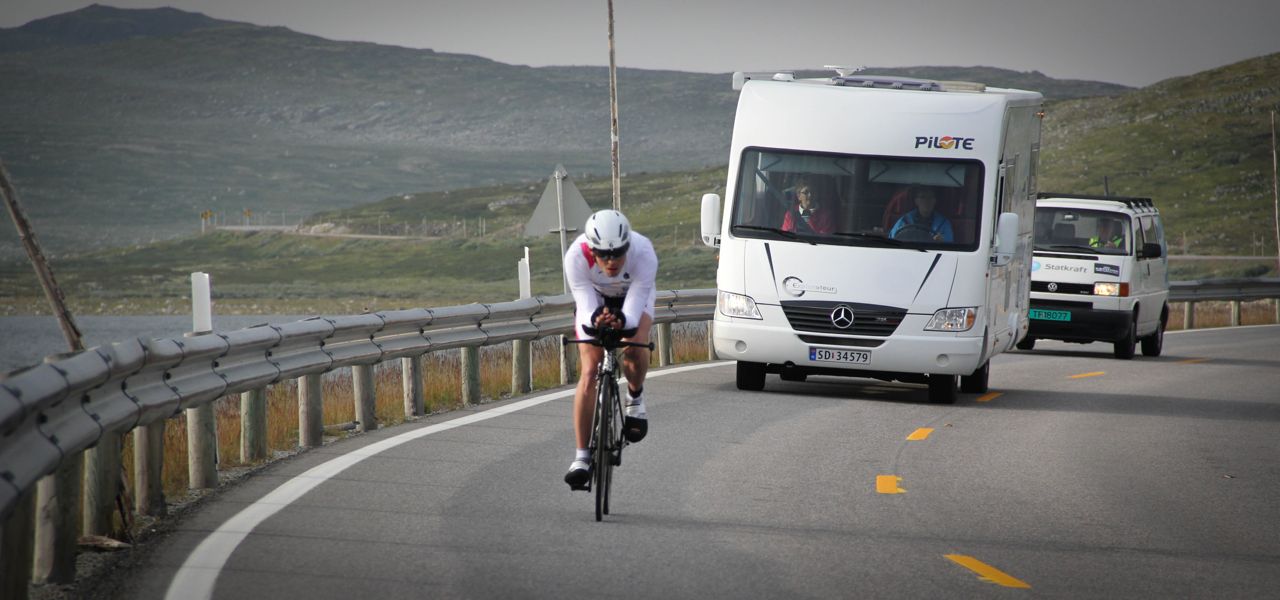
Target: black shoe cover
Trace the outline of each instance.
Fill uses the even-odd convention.
[[[589,482],[590,484],[591,472],[587,469],[575,469],[567,472],[563,480],[570,486],[572,490],[583,490],[585,491],[590,489]]]
[[[623,433],[626,440],[631,443],[636,443],[642,440],[647,434],[647,419],[631,417],[625,417],[623,424]]]

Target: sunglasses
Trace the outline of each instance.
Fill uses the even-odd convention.
[[[592,253],[597,259],[604,260],[615,260],[624,257],[629,248],[629,245],[625,245],[619,248],[605,250],[599,249],[592,249]]]

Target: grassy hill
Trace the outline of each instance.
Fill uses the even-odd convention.
[[[608,71],[601,67],[531,67],[505,64],[475,56],[323,39],[285,29],[230,22],[172,9],[124,10],[97,5],[0,31],[0,114],[0,151],[49,253],[57,255],[98,247],[169,239],[198,230],[200,212],[213,209],[224,222],[239,222],[245,208],[270,223],[294,222],[311,213],[369,202],[397,194],[486,186],[545,177],[560,162],[574,175],[609,171]],[[724,163],[736,99],[728,76],[621,68],[618,74],[623,169],[627,171],[684,171]],[[985,81],[993,85],[1031,85],[1055,99],[1124,91],[1122,86],[1050,79],[1037,74],[989,68],[922,67],[888,72]],[[18,256],[13,229],[0,226],[0,256]]]
[[[1040,190],[1100,194],[1106,185],[1113,194],[1152,197],[1166,219],[1169,242],[1176,252],[1184,252],[1194,254],[1276,255],[1270,121],[1270,111],[1280,109],[1280,52],[1185,77],[1168,80],[1115,97],[1068,100],[1050,104],[1045,112]]]
[[[95,251],[58,260],[54,268],[75,313],[141,313],[185,311],[191,271],[209,271],[221,313],[252,312],[337,314],[398,307],[435,306],[515,298],[517,291],[515,267],[526,246],[530,249],[535,294],[561,294],[558,236],[524,238],[521,234],[533,204],[507,204],[509,198],[538,198],[547,182],[538,181],[449,192],[431,192],[394,198],[322,217],[327,221],[349,221],[355,231],[376,231],[378,216],[389,234],[393,220],[404,213],[415,219],[424,214],[470,224],[465,234],[461,227],[424,239],[357,239],[294,235],[272,232],[237,233],[228,231],[125,248]],[[660,254],[659,285],[667,289],[714,287],[715,253],[698,240],[699,198],[705,192],[723,193],[723,167],[685,173],[635,174],[623,179],[624,205],[637,230],[652,238]],[[20,260],[0,262],[0,305],[10,313],[48,312],[30,267]],[[594,209],[610,207],[612,190],[609,178],[590,178],[574,182]],[[479,219],[484,218],[484,235],[480,234]]]

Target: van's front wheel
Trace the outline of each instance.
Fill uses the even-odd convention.
[[[954,404],[957,399],[957,375],[931,374],[928,376],[929,396],[930,403],[941,404]]]
[[[738,361],[736,365],[736,385],[738,389],[748,391],[759,391],[764,388],[765,378],[765,365],[761,363]]]
[[[1120,340],[1115,341],[1113,345],[1114,353],[1115,357],[1119,359],[1133,359],[1137,343],[1136,333],[1137,327],[1136,314],[1126,336]]]

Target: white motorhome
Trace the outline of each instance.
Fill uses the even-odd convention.
[[[770,372],[792,382],[813,375],[843,375],[928,384],[931,402],[954,403],[958,391],[986,392],[991,357],[1012,347],[1026,334],[1036,170],[1043,113],[1041,94],[964,82],[940,82],[838,72],[829,79],[797,79],[786,73],[757,76],[735,73],[735,88],[740,89],[723,210],[715,193],[702,197],[703,242],[720,248],[713,341],[718,357],[736,360],[738,388],[759,391]]]
[[[1144,356],[1160,356],[1168,314],[1168,283],[1167,248],[1159,212],[1149,198],[1040,193],[1035,214],[1030,321],[1029,334],[1017,344],[1019,349],[1032,350],[1037,339],[1052,339],[1076,343],[1111,342],[1116,358],[1132,359],[1139,340]]]

